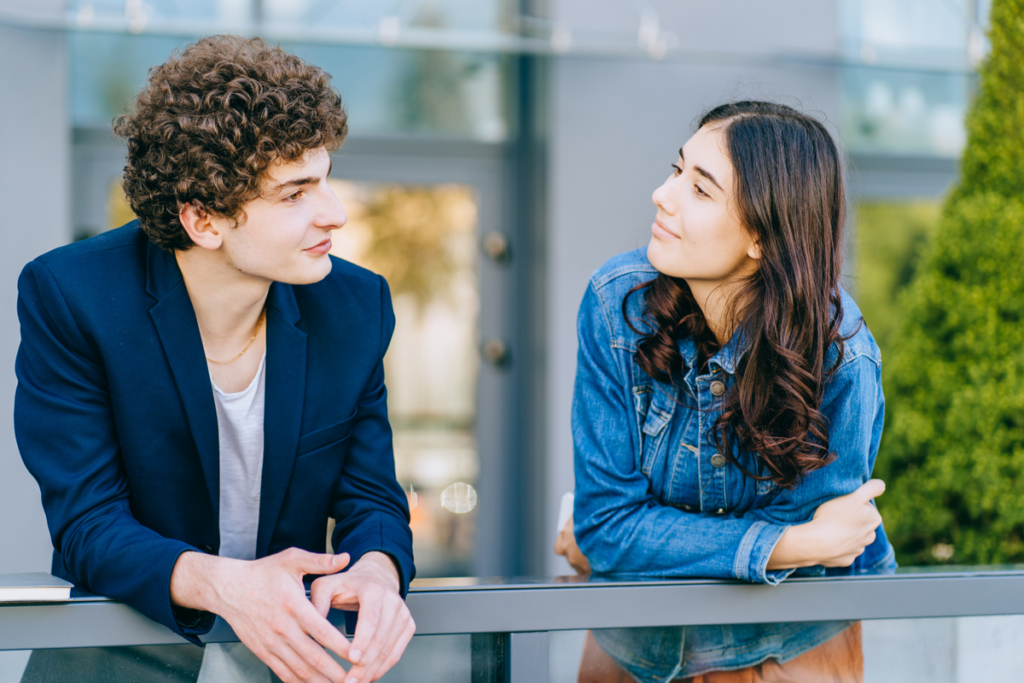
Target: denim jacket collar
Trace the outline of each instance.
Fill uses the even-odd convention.
[[[709,367],[716,366],[731,375],[735,374],[737,368],[743,357],[751,346],[750,337],[741,329],[737,329],[729,341],[712,356],[708,362]],[[687,337],[677,344],[687,368],[686,377],[687,382],[692,384],[699,373],[697,347],[692,337]]]

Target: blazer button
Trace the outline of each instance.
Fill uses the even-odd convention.
[[[215,554],[215,551],[211,544],[205,544],[200,548],[206,553],[211,554]]]
[[[719,397],[725,393],[726,388],[724,383],[716,380],[710,384],[710,391],[713,396]]]
[[[725,457],[719,453],[715,453],[710,459],[711,464],[716,468],[719,468],[725,465],[726,461]]]

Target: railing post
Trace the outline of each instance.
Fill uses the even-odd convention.
[[[508,634],[496,633],[473,633],[471,637],[471,683],[504,683],[506,641]]]

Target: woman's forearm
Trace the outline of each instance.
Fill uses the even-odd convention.
[[[815,557],[815,550],[813,541],[808,533],[810,523],[788,527],[771,553],[767,565],[769,571],[791,569],[821,564],[821,560]]]
[[[882,521],[871,500],[884,492],[885,486],[881,480],[873,479],[862,485],[853,493],[835,498],[819,506],[810,522],[789,527],[774,548],[767,565],[768,570],[788,569],[817,565],[833,567],[849,566],[875,538],[875,531]]]

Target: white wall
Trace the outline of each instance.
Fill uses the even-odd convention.
[[[591,273],[612,255],[647,244],[653,213],[651,193],[665,178],[678,150],[693,131],[693,120],[704,110],[728,100],[750,97],[773,99],[823,116],[835,124],[839,109],[839,78],[835,68],[794,61],[769,61],[784,49],[787,54],[830,54],[838,50],[838,20],[834,1],[794,0],[766,3],[756,0],[726,0],[714,3],[652,3],[661,14],[662,27],[677,34],[685,47],[746,53],[742,64],[718,65],[632,59],[558,58],[552,66],[549,108],[549,226],[547,252],[547,473],[546,516],[551,519],[551,543],[561,493],[573,488],[570,410],[577,347],[575,331],[576,312]],[[552,16],[566,26],[635,31],[637,16],[628,3],[617,0],[552,0]],[[568,564],[549,551],[546,571],[550,574],[569,573]]]
[[[70,133],[67,121],[67,68],[64,38],[58,33],[0,27],[0,91],[0,232],[3,246],[0,250],[0,433],[0,502],[5,516],[0,524],[0,573],[49,570],[51,549],[37,485],[22,465],[15,442],[12,417],[15,386],[14,362],[20,338],[16,309],[16,280],[25,263],[43,252],[67,242],[70,234],[69,203]],[[40,0],[31,4],[31,12],[59,12],[61,0]],[[0,10],[15,9],[23,11],[22,3],[11,0],[0,0]]]

